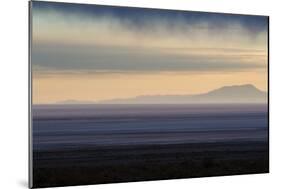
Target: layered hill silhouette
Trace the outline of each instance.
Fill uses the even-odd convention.
[[[115,104],[178,104],[201,103],[267,103],[267,93],[262,91],[258,89],[254,86],[250,84],[245,85],[225,86],[211,91],[206,93],[193,95],[150,95],[138,96],[133,98],[121,99],[116,99],[101,101],[98,103]]]
[[[92,104],[186,104],[221,103],[267,103],[267,93],[258,89],[254,85],[248,84],[240,85],[226,86],[210,91],[206,93],[193,95],[148,95],[138,96],[131,98],[117,99],[105,100],[96,102],[92,102]],[[75,101],[75,104],[79,104],[79,101]],[[83,104],[85,103],[80,103]]]

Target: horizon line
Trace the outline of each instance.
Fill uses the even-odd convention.
[[[227,87],[241,87],[246,86],[253,87],[259,91],[264,93],[268,94],[268,91],[265,91],[258,88],[255,85],[251,84],[247,83],[249,84],[245,84],[237,85],[238,84],[231,85],[227,85],[219,87],[209,90],[205,92],[192,94],[149,94],[133,96],[129,97],[119,98],[113,98],[101,100],[87,100],[67,99],[53,102],[45,103],[34,103],[31,105],[75,105],[98,104],[109,104],[111,103],[104,103],[105,101],[120,100],[125,100],[132,99],[140,97],[162,96],[194,96],[198,95],[207,94],[213,91],[221,89]],[[231,104],[231,103],[227,103],[221,102],[223,103],[216,102],[214,103],[182,103],[185,104]],[[129,104],[146,104],[144,103],[126,103]],[[257,103],[249,102],[249,104],[259,104],[261,103]],[[67,103],[67,101],[71,102],[72,101],[75,103]],[[167,104],[171,104],[173,103],[165,103]],[[238,103],[232,103],[234,104],[240,104]],[[240,103],[243,104],[248,104],[246,103]],[[117,103],[113,103],[111,104],[116,104]],[[155,104],[160,104],[158,103],[154,103]],[[178,104],[179,103],[175,103],[173,104]],[[149,103],[149,104],[153,104],[153,103]]]

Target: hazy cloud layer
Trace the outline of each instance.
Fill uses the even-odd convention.
[[[233,71],[266,68],[267,46],[267,17],[203,13],[193,12],[175,11],[114,7],[82,5],[44,3],[40,2],[33,2],[33,43],[32,60],[35,70],[39,72],[54,70],[80,72],[84,70],[105,73],[125,72],[180,71],[191,71],[195,72],[210,71]]]
[[[65,48],[56,46],[57,47],[49,47],[40,47],[34,48],[33,55],[33,60],[36,64],[35,68],[39,71],[49,70],[70,71],[79,71],[83,70],[94,71],[102,73],[115,72],[131,72],[173,71],[188,71],[192,72],[205,71],[237,71],[253,69],[265,68],[266,66],[263,52],[250,52],[246,51],[232,52],[231,53],[219,50],[212,52],[202,49],[188,49],[181,53],[180,50],[168,49],[157,50],[144,48],[138,48],[102,47],[69,47]]]

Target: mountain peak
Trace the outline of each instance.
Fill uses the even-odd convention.
[[[265,101],[266,99],[266,92],[264,92],[256,88],[254,85],[250,84],[245,84],[243,85],[238,85],[226,86],[210,91],[207,93],[199,95],[201,98],[203,97],[214,100],[219,101],[242,102],[240,101],[246,102],[250,102]]]
[[[257,89],[254,85],[250,84],[246,84],[242,85],[237,85],[225,86],[211,91],[206,94],[208,94],[220,92],[240,92],[238,93],[243,92],[241,93],[245,92],[260,93],[264,93],[261,90]]]

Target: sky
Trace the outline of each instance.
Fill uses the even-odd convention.
[[[32,1],[32,52],[31,59],[32,65],[33,103],[37,104],[54,103],[67,100],[90,101],[97,101],[120,98],[127,98],[142,95],[195,94],[206,92],[224,86],[233,85],[252,84],[261,90],[267,91],[267,56],[268,18],[261,16],[252,16],[225,14],[167,10],[76,4]]]

